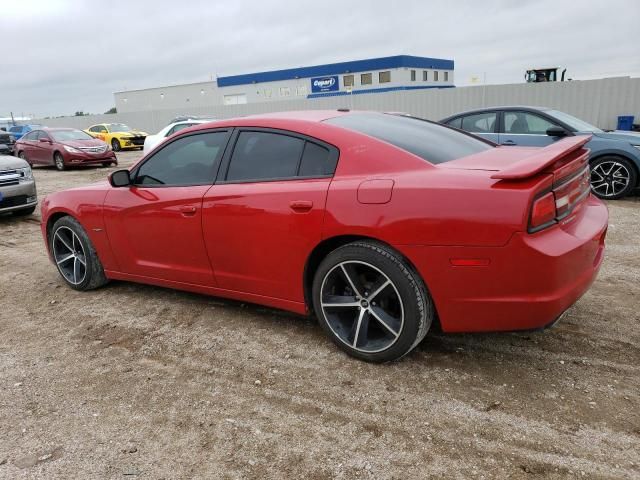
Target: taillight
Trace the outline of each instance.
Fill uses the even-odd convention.
[[[589,168],[587,167],[567,180],[561,180],[558,184],[554,184],[553,190],[535,199],[532,206],[529,225],[529,232],[532,233],[547,227],[569,216],[584,199],[587,198],[590,192],[590,175]]]
[[[533,203],[529,225],[529,231],[536,231],[554,222],[556,217],[556,201],[553,192],[549,192],[541,197],[537,198]]]

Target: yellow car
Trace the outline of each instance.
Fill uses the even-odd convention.
[[[112,149],[116,152],[125,149],[133,149],[138,148],[142,151],[147,133],[131,129],[129,126],[121,123],[106,123],[104,124],[97,124],[91,126],[84,131],[93,137],[102,140],[111,145]]]

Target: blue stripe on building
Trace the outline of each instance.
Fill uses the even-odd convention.
[[[404,55],[393,56],[329,64],[256,73],[222,77],[217,78],[217,87],[223,87],[288,80],[303,78],[319,77],[342,74],[399,68],[454,70],[454,61],[452,60]],[[376,91],[383,91],[382,88]]]
[[[446,85],[442,86],[404,86],[394,87],[378,88],[368,89],[352,90],[352,92],[343,91],[326,93],[310,94],[305,97],[310,99],[315,98],[337,96],[354,95],[372,93],[380,93],[393,91],[406,90],[432,89],[455,88],[455,86],[453,85]]]

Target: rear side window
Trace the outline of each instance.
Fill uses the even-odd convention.
[[[372,113],[362,113],[360,114],[350,114],[326,120],[327,123],[362,133],[386,142],[420,157],[434,164],[450,161],[494,148],[494,144],[436,123],[411,117],[390,114]]]
[[[298,165],[305,143],[302,139],[282,134],[253,131],[244,131],[239,134],[230,163],[226,179],[228,181],[242,181],[271,179],[293,177],[297,175]]]
[[[326,148],[311,142],[306,142],[299,170],[299,176],[306,177],[313,177],[331,175],[335,172],[337,158]]]
[[[462,129],[469,132],[476,133],[491,133],[495,132],[495,128],[497,116],[497,112],[488,112],[484,113],[481,113],[469,115],[462,118]]]
[[[455,128],[461,129],[462,127],[462,118],[460,117],[458,117],[446,123],[448,125]]]

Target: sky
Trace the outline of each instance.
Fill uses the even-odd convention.
[[[114,105],[113,92],[209,80],[213,77],[401,54],[454,59],[456,86],[468,85],[474,75],[490,84],[522,83],[528,67],[564,66],[570,79],[588,79],[615,76],[640,76],[640,47],[637,40],[640,23],[640,0],[535,0],[444,0],[312,0],[211,0],[155,1],[0,0],[0,36],[2,40],[0,68],[0,118],[9,114],[39,117],[72,114],[76,111],[102,113]]]

